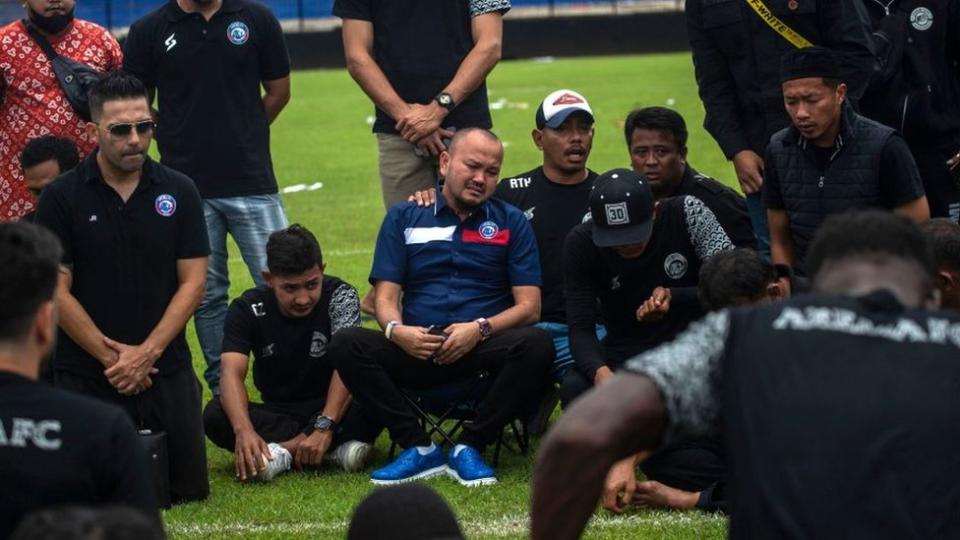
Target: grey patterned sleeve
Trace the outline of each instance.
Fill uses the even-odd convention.
[[[341,328],[358,327],[361,325],[360,317],[359,298],[357,291],[351,286],[344,283],[333,292],[329,307],[329,314],[331,322],[331,335],[337,333]]]
[[[494,12],[498,12],[502,14],[506,13],[511,7],[510,0],[470,0],[470,16],[474,17]]]
[[[668,443],[679,434],[698,435],[712,435],[717,429],[719,414],[719,395],[720,363],[729,327],[729,315],[726,310],[709,314],[703,319],[692,324],[673,341],[633,358],[626,363],[626,370],[649,377],[660,390],[668,413],[669,424],[663,440]]]
[[[683,201],[687,227],[691,242],[698,257],[702,260],[709,258],[720,252],[732,249],[735,247],[727,233],[720,224],[712,210],[705,205],[700,199],[692,196],[685,196]]]

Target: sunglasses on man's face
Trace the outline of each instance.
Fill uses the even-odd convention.
[[[157,125],[154,121],[149,120],[132,123],[117,123],[107,126],[107,130],[114,138],[124,138],[129,136],[135,128],[138,135],[146,135],[153,132]]]

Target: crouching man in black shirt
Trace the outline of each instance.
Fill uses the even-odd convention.
[[[594,385],[604,382],[627,358],[670,340],[691,322],[702,316],[696,289],[701,262],[719,252],[733,248],[730,238],[713,213],[703,202],[692,196],[668,198],[656,205],[649,181],[632,171],[618,168],[599,176],[590,197],[592,220],[573,228],[565,241],[563,254],[566,313],[570,331],[570,346],[576,367],[565,374],[561,389],[561,401],[565,405]],[[598,303],[608,333],[601,343],[595,330]]]
[[[953,538],[960,535],[960,488],[960,439],[952,433],[960,418],[960,317],[950,312],[931,313],[938,305],[933,254],[919,229],[904,218],[877,211],[832,215],[821,227],[806,259],[815,293],[772,306],[716,312],[692,326],[675,341],[628,361],[627,370],[577,403],[561,419],[541,449],[534,476],[532,536],[536,539],[578,538],[595,505],[607,466],[625,455],[671,443],[676,437],[692,433],[722,432],[730,465],[731,538]]]
[[[52,233],[27,223],[2,223],[0,227],[0,248],[4,261],[0,268],[0,332],[0,494],[0,538],[7,538],[24,516],[37,509],[66,505],[98,506],[123,504],[132,506],[159,520],[149,464],[131,421],[120,408],[37,382],[41,359],[51,354],[57,330],[57,310],[53,299],[57,281],[61,249]]]
[[[221,395],[210,402],[204,412],[205,433],[217,446],[235,452],[237,478],[243,481],[250,479],[270,480],[293,465],[299,468],[319,466],[324,458],[351,472],[362,468],[379,431],[368,427],[355,406],[350,406],[351,396],[335,371],[326,347],[335,333],[344,328],[360,326],[357,290],[334,276],[325,276],[320,246],[312,233],[298,224],[272,233],[266,246],[268,272],[263,272],[266,285],[248,290],[230,304],[225,323],[220,387]],[[244,383],[252,350],[256,358],[253,365],[254,383],[265,403],[250,403]]]

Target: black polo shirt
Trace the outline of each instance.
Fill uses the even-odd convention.
[[[566,323],[565,304],[563,293],[563,245],[568,233],[576,226],[589,219],[589,198],[597,173],[589,171],[584,181],[576,184],[559,184],[546,177],[542,167],[502,180],[498,185],[495,193],[496,197],[520,209],[533,228],[538,247],[543,284],[540,321]]]
[[[130,419],[120,408],[74,393],[51,387],[13,373],[0,371],[0,479],[0,538],[7,538],[24,516],[39,509],[75,505],[84,506],[129,505],[159,520],[154,486],[146,454]]]
[[[132,24],[124,45],[124,69],[138,76],[148,87],[157,89],[159,124],[156,136],[162,163],[188,175],[196,182],[204,198],[232,197],[277,193],[277,184],[273,171],[269,143],[269,122],[261,101],[261,81],[280,79],[290,74],[290,63],[279,22],[266,5],[250,0],[224,0],[220,9],[208,22],[198,13],[189,14],[180,9],[175,0],[170,1]]]
[[[339,18],[369,21],[374,27],[373,57],[397,94],[408,103],[428,104],[454,77],[461,64],[474,46],[471,24],[472,17],[493,12],[505,13],[511,6],[507,0],[335,0],[332,13]],[[478,88],[459,103],[443,121],[442,126],[453,128],[479,127],[488,128],[492,126],[485,82],[481,82]],[[397,133],[394,119],[378,108],[373,131],[379,133]]]
[[[37,213],[37,221],[55,233],[63,246],[63,264],[72,266],[73,279],[71,292],[105,335],[119,342],[134,345],[142,343],[159,322],[179,286],[177,260],[209,256],[209,247],[201,200],[193,182],[184,175],[147,159],[140,182],[126,203],[103,181],[94,152],[76,168],[59,177],[43,192]],[[103,365],[61,331],[55,357],[55,368],[90,377],[102,377]],[[191,367],[190,353],[182,330],[155,363],[161,377]]]

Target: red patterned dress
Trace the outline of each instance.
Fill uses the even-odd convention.
[[[29,140],[47,134],[68,138],[77,143],[81,159],[96,147],[96,141],[89,139],[85,129],[85,121],[75,113],[59,86],[50,63],[41,49],[29,35],[22,21],[17,21],[0,28],[0,88],[2,95],[0,106],[0,221],[15,220],[34,209],[35,203],[25,184],[19,158],[20,153]],[[100,71],[119,69],[122,64],[122,51],[116,40],[103,28],[87,21],[75,20],[64,34],[48,39],[58,54],[86,64]]]

